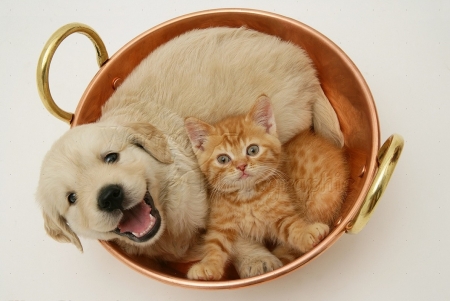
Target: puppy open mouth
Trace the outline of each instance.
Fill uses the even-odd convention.
[[[124,236],[135,242],[145,242],[155,236],[159,230],[161,225],[161,218],[159,213],[155,206],[152,198],[149,192],[147,191],[142,202],[131,208],[126,210],[122,209],[123,216],[117,227],[113,232],[119,235]]]

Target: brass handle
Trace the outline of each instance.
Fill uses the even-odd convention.
[[[108,54],[105,45],[97,33],[93,29],[86,25],[79,23],[70,23],[57,30],[49,39],[45,45],[38,62],[37,71],[37,83],[39,95],[44,105],[51,114],[60,119],[70,124],[73,118],[73,114],[65,111],[58,107],[52,97],[49,87],[49,70],[51,61],[56,50],[64,39],[73,33],[77,32],[86,35],[91,40],[95,47],[97,54],[97,62],[100,68],[108,59]]]
[[[347,230],[348,233],[355,234],[359,233],[362,230],[369,220],[379,200],[384,192],[393,173],[402,151],[404,144],[403,138],[397,134],[392,134],[379,150],[377,157],[379,167],[369,190],[366,196],[358,216],[351,222]]]

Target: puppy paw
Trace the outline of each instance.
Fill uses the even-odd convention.
[[[283,264],[278,258],[271,254],[264,256],[254,257],[250,257],[240,261],[239,266],[235,266],[240,278],[247,278],[257,276],[274,270],[279,268],[283,266]]]
[[[304,252],[308,252],[309,251],[314,247],[328,235],[329,231],[329,226],[325,224],[321,223],[315,223],[310,225],[306,226],[305,230],[301,238],[299,247],[300,251]]]
[[[222,277],[224,273],[224,268],[215,265],[202,262],[193,265],[189,270],[187,274],[187,278],[193,280],[220,280]]]

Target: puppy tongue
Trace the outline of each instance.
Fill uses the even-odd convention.
[[[123,211],[123,216],[118,226],[120,233],[129,232],[136,233],[140,233],[146,230],[149,226],[151,219],[150,213],[151,211],[151,207],[147,205],[143,200],[142,202],[130,209]]]

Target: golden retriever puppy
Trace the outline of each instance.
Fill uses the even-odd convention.
[[[315,131],[342,147],[343,138],[336,115],[321,88],[311,61],[303,50],[278,38],[243,28],[212,28],[188,32],[161,46],[140,63],[104,105],[101,118],[95,123],[76,127],[70,130],[54,144],[43,161],[36,198],[42,207],[46,231],[50,236],[59,241],[71,242],[82,249],[78,236],[104,240],[115,240],[129,253],[146,255],[165,260],[189,260],[189,251],[196,244],[200,229],[204,227],[208,208],[204,181],[184,128],[184,117],[191,116],[213,123],[228,115],[241,114],[249,110],[255,98],[264,93],[271,98],[281,142],[285,142],[298,132],[313,126]],[[243,254],[237,269],[242,274],[253,265],[268,262],[274,267],[273,256],[266,250],[255,250],[250,254]]]
[[[158,130],[148,123],[133,123],[121,125],[108,125],[101,123],[76,126],[70,130],[54,144],[44,160],[37,196],[43,207],[46,232],[58,241],[69,241],[74,243],[81,251],[82,247],[77,235],[104,240],[118,239],[129,252],[146,254],[170,260],[178,259],[186,255],[186,250],[193,241],[192,236],[202,227],[207,208],[205,200],[203,178],[196,172],[191,172],[197,168],[186,154],[178,150],[178,146]],[[148,248],[142,248],[155,241],[159,242]]]

